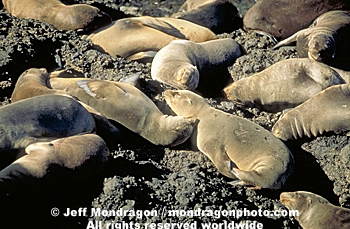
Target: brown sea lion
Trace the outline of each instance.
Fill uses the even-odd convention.
[[[278,39],[284,39],[290,36],[296,32],[309,26],[315,18],[328,11],[335,10],[350,10],[350,2],[346,0],[307,0],[303,1],[281,0],[260,0],[248,10],[243,19],[244,28],[247,30],[261,31],[273,36]]]
[[[173,40],[182,39],[187,39],[196,42],[201,42],[216,39],[216,36],[213,32],[206,28],[185,20],[170,18],[155,18],[148,16],[144,16],[140,17],[137,17],[121,19],[113,22],[113,23],[97,30],[85,38],[91,39],[94,44],[94,48],[102,52],[108,53],[113,56],[121,56],[130,60],[139,60],[146,59],[146,62],[153,58],[155,53]]]
[[[75,135],[82,133],[93,133],[96,129],[95,121],[91,114],[77,101],[66,96],[56,95],[42,95],[26,99],[1,107],[0,108],[0,132],[2,133],[0,137],[0,151],[3,150],[19,149],[27,147],[30,144],[37,142],[50,141],[59,138]]]
[[[239,179],[241,184],[249,186],[255,189],[267,188],[270,189],[277,189],[281,188],[294,169],[294,159],[288,148],[278,139],[273,136],[271,132],[252,122],[243,118],[215,109],[205,102],[204,98],[188,90],[167,90],[163,93],[166,101],[170,107],[177,115],[181,115],[187,117],[196,117],[198,122],[191,137],[191,143],[193,147],[198,149],[210,158],[221,174],[233,179]]]
[[[21,18],[30,18],[46,22],[51,24],[59,30],[76,30],[86,32],[94,30],[107,24],[111,24],[111,19],[109,15],[101,11],[98,8],[85,4],[64,5],[61,1],[57,0],[25,0],[27,1],[19,0],[2,0],[3,4],[7,11],[11,13],[13,16]]]
[[[336,11],[330,11],[323,14],[316,19],[309,28],[298,31],[293,35],[280,42],[272,48],[275,49],[284,45],[287,45],[293,42],[296,42],[296,46],[299,57],[308,57],[317,61],[323,62],[337,67],[349,69],[348,64],[350,60],[348,56],[350,49],[350,45],[348,45],[348,40],[350,37],[350,13],[347,11],[334,10]]]
[[[295,192],[284,192],[280,194],[280,200],[289,210],[298,211],[298,216],[294,216],[302,228],[305,229],[346,229],[350,228],[350,209],[344,208],[331,204],[329,201],[322,197],[313,193],[304,191],[299,191]]]
[[[288,140],[306,137],[315,137],[324,133],[325,132],[331,132],[340,133],[350,131],[350,84],[343,84],[341,85],[335,85],[328,88],[315,95],[302,104],[292,109],[283,115],[275,124],[272,129],[272,133],[277,137],[285,141]]]
[[[152,101],[143,93],[134,86],[127,84],[118,82],[88,79],[84,78],[50,78],[51,86],[55,89],[64,90],[81,101],[87,104],[101,113],[108,118],[117,122],[134,132],[138,134],[155,145],[161,145],[174,146],[182,143],[190,137],[195,122],[195,118],[188,117],[172,116],[164,115]]]
[[[181,89],[195,90],[200,82],[200,75],[208,69],[215,68],[226,68],[231,65],[239,56],[243,55],[242,47],[234,40],[230,38],[225,38],[199,43],[183,40],[173,41],[158,52],[153,59],[151,67],[151,75],[153,79],[170,85],[176,88]]]
[[[256,107],[272,112],[278,112],[288,108],[294,107],[304,102],[316,94],[328,87],[333,85],[346,83],[346,82],[337,71],[322,63],[317,62],[308,58],[295,58],[291,59],[283,60],[274,64],[260,72],[243,79],[237,81],[228,86],[224,90],[225,94],[228,99],[239,104]]]
[[[109,150],[102,138],[94,134],[82,134],[59,139],[48,142],[39,142],[31,144],[25,148],[26,155],[18,159],[2,170],[0,172],[0,186],[1,188],[9,182],[21,182],[25,183],[24,179],[28,179],[32,178],[37,179],[45,178],[49,175],[57,180],[59,176],[60,178],[69,171],[69,177],[65,177],[64,179],[77,179],[81,180],[89,177],[99,171],[107,160],[109,154]]]
[[[177,13],[170,16],[176,18],[187,20],[197,24],[205,27],[217,34],[226,32],[227,33],[243,27],[243,21],[235,5],[229,0],[211,0],[207,1],[193,0],[187,0],[179,9]]]

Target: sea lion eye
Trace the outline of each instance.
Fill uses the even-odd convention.
[[[55,145],[53,143],[49,143],[48,145],[49,147],[53,147]]]

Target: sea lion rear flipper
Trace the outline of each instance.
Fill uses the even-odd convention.
[[[153,28],[160,31],[172,36],[174,36],[181,39],[186,39],[186,36],[180,32],[177,28],[165,21],[160,20],[160,19],[149,17],[144,17],[141,22],[144,26],[149,26],[147,27]]]

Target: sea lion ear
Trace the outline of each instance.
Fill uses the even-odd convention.
[[[309,197],[307,197],[307,204],[312,204],[312,199]]]
[[[192,104],[192,100],[190,98],[186,98],[185,101],[189,103],[191,106]]]

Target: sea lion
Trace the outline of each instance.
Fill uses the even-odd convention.
[[[49,141],[64,137],[75,135],[82,133],[93,133],[96,129],[95,121],[91,114],[77,101],[66,96],[56,95],[42,95],[26,99],[0,107],[0,132],[2,133],[0,137],[0,151],[4,150],[19,149],[27,147],[30,144],[37,142]]]
[[[155,54],[155,53],[173,40],[180,39],[187,39],[196,42],[201,42],[216,39],[216,36],[213,32],[206,28],[188,21],[174,18],[155,18],[148,16],[143,16],[141,17],[137,17],[121,19],[115,21],[111,24],[97,30],[84,38],[91,39],[94,45],[93,47],[98,50],[109,54],[113,56],[121,56],[129,60],[144,60],[149,63]]]
[[[195,43],[190,41],[182,40],[173,41],[158,52],[153,59],[151,66],[151,73],[152,79],[168,84],[176,88],[181,89],[195,90],[200,82],[200,75],[208,69],[215,68],[225,69],[232,64],[239,56],[243,55],[242,47],[234,40],[230,38],[225,38],[199,43]]]
[[[309,28],[304,29],[297,32],[293,35],[283,40],[273,47],[273,49],[296,42],[296,46],[299,57],[308,57],[317,61],[323,62],[337,67],[350,69],[348,66],[349,59],[348,54],[350,50],[350,45],[348,45],[348,40],[350,37],[350,13],[347,11],[334,10],[336,11],[330,11],[323,14],[316,19]]]
[[[49,80],[50,76],[45,68],[30,68],[23,72],[18,79],[16,83],[15,87],[11,96],[11,101],[16,102],[28,98],[41,95],[60,95],[64,96],[73,97],[65,91],[61,90],[52,89]],[[110,123],[109,120],[100,113],[91,107],[79,101],[83,107],[84,107],[90,112],[94,119],[96,123],[96,133],[104,138],[105,141],[107,141],[108,145],[113,144],[116,136],[120,135],[120,130],[115,126]],[[55,75],[58,76],[71,76],[77,75],[82,76],[78,72],[69,70],[63,70],[52,73]]]
[[[292,109],[283,115],[275,124],[272,129],[272,133],[277,137],[285,141],[287,140],[301,138],[305,136],[311,138],[322,134],[325,132],[329,132],[342,133],[350,130],[350,122],[349,118],[350,112],[350,84],[343,84],[341,85],[335,85],[328,88],[315,95],[300,105]]]
[[[159,145],[174,146],[182,143],[190,137],[195,122],[195,118],[188,117],[172,116],[164,115],[152,101],[143,93],[135,87],[131,85],[119,82],[96,80],[81,78],[50,78],[51,86],[55,89],[64,90],[81,101],[87,104],[101,113],[109,119],[116,121],[130,130],[138,134],[155,145]]]
[[[20,100],[40,95],[56,94],[65,96],[68,95],[66,92],[57,90],[50,90],[49,86],[49,82],[50,76],[45,68],[31,68],[24,71],[18,78],[11,96],[11,101],[16,102]]]
[[[274,64],[262,71],[245,78],[232,83],[224,89],[224,93],[229,100],[239,104],[258,107],[258,108],[272,112],[278,112],[288,108],[294,107],[304,102],[316,94],[328,87],[333,85],[346,83],[346,82],[337,71],[324,64],[315,61],[308,58],[295,58],[291,59],[283,60]]]
[[[295,192],[284,192],[280,194],[280,201],[290,210],[298,211],[298,216],[295,216],[296,219],[302,227],[304,229],[341,229],[350,228],[350,209],[344,208],[331,204],[329,201],[322,197],[313,193],[304,191],[299,191]]]
[[[85,4],[64,5],[60,0],[25,0],[27,1],[19,0],[3,0],[4,8],[14,16],[20,18],[31,18],[49,23],[59,30],[77,30],[83,32],[88,32],[111,23],[111,19],[109,15],[101,11],[98,8]]]
[[[277,189],[281,188],[294,169],[294,159],[288,148],[270,132],[258,125],[246,119],[215,109],[205,102],[204,98],[188,90],[166,90],[163,94],[166,101],[170,107],[177,115],[181,115],[187,117],[197,117],[198,123],[194,129],[191,138],[191,143],[193,147],[198,149],[210,158],[221,174],[233,179],[239,179],[241,184],[250,186],[254,189],[268,188],[269,189]]]
[[[287,38],[296,32],[309,26],[315,18],[328,11],[335,10],[350,10],[350,2],[346,0],[307,0],[303,1],[281,0],[259,0],[248,10],[243,19],[244,28],[249,31],[258,31],[269,34],[279,40]]]
[[[201,0],[203,1],[195,0],[186,0],[180,7],[178,10],[178,12],[184,12],[193,10],[201,6],[211,3],[215,2],[217,0]]]
[[[49,176],[57,182],[59,178],[72,180],[77,179],[81,180],[89,177],[99,171],[107,160],[109,154],[109,150],[102,138],[94,134],[82,134],[58,139],[48,142],[38,142],[31,144],[25,148],[26,155],[18,159],[2,170],[0,172],[0,185],[2,189],[7,189],[9,185],[8,182],[14,183],[25,184],[30,181],[31,178],[38,179],[46,178]]]
[[[230,0],[211,0],[207,1],[193,0],[187,0],[179,9],[177,13],[170,16],[176,18],[183,19],[197,24],[205,27],[209,29],[215,33],[215,34],[228,33],[243,27],[243,19],[241,18],[237,8]]]

